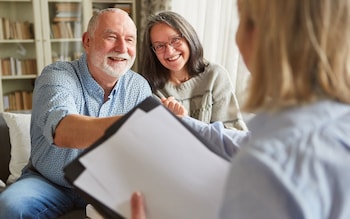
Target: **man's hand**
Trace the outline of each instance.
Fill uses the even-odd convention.
[[[136,192],[132,194],[131,201],[131,219],[146,219],[146,214],[145,210],[144,201],[142,195],[138,192]]]
[[[181,118],[182,117],[188,115],[188,113],[184,106],[177,101],[176,101],[174,97],[170,97],[166,98],[161,98],[161,100],[162,104],[166,107],[177,116]]]

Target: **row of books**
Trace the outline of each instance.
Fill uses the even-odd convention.
[[[81,22],[77,22],[64,22],[52,23],[51,26],[51,37],[52,39],[67,38],[81,38],[82,34],[82,26]]]
[[[4,17],[0,17],[0,40],[9,39],[34,39],[33,24],[33,23],[26,21],[23,22],[19,21],[11,21],[8,19]]]
[[[53,22],[73,22],[80,21],[81,19],[81,6],[79,3],[61,2],[62,3],[57,3],[55,4],[56,12],[54,19],[53,17]]]
[[[132,5],[129,3],[119,3],[115,4],[109,6],[112,8],[119,8],[123,10],[129,14],[131,17],[132,15]],[[106,7],[103,4],[101,7],[97,7],[99,6],[95,4],[93,8],[93,14],[97,13],[100,10],[104,8]]]
[[[117,3],[119,4],[114,4],[115,9],[116,8],[119,8],[123,10],[129,14],[130,15],[132,15],[132,8],[131,4],[125,3]]]
[[[5,76],[25,75],[28,75],[37,74],[37,68],[36,59],[20,59],[12,57],[7,57],[5,58],[0,58],[0,75]]]
[[[20,111],[31,110],[32,108],[32,95],[33,95],[32,91],[18,90],[3,95],[3,101],[4,111]]]
[[[55,3],[55,15],[52,20],[51,27],[51,38],[53,39],[68,38],[80,38],[82,35],[81,11],[81,7],[80,3],[62,2],[58,2],[60,3]]]

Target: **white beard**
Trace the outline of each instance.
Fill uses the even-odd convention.
[[[135,57],[131,58],[128,54],[110,53],[104,56],[98,55],[100,54],[95,54],[93,58],[97,61],[95,61],[95,66],[99,68],[107,74],[118,79],[128,71],[132,66],[135,60]],[[107,64],[110,57],[112,57],[120,59],[125,59],[124,63],[127,65],[120,64],[115,67],[111,65]]]

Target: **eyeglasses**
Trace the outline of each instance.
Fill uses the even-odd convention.
[[[151,47],[154,52],[158,54],[164,53],[167,46],[168,45],[174,48],[177,48],[182,45],[183,40],[182,42],[183,35],[178,35],[180,36],[176,36],[170,39],[169,42],[160,42],[154,43],[152,47]]]

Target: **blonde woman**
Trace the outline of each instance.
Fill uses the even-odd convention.
[[[229,219],[270,219],[274,218],[283,219],[350,218],[350,192],[349,188],[350,174],[350,140],[349,136],[350,124],[350,7],[350,0],[238,0],[240,22],[236,39],[245,62],[252,74],[249,97],[244,109],[256,112],[256,116],[248,124],[250,134],[240,139],[238,132],[223,129],[217,124],[205,125],[186,117],[182,119],[197,129],[199,133],[209,137],[223,153],[237,142],[241,143],[241,149],[232,160],[232,165],[221,210],[217,218]],[[142,207],[143,203],[141,196],[135,193],[132,200],[133,219],[139,219],[147,217]]]

